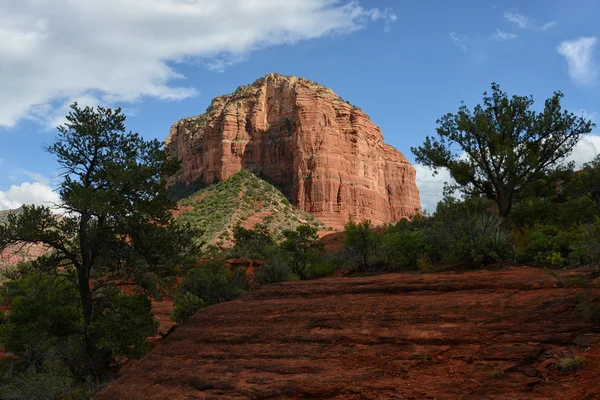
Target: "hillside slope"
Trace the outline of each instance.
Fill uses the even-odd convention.
[[[529,268],[514,268],[510,270],[431,274],[395,274],[356,278],[330,278],[270,285],[233,301],[206,308],[198,312],[114,383],[97,395],[96,400],[173,399],[439,399],[600,399],[600,348],[597,337],[571,302],[562,300],[563,291],[546,271]],[[586,360],[584,369],[570,374],[561,373],[552,366],[559,356],[571,351],[581,352]],[[582,289],[570,288],[567,292],[569,298]]]
[[[250,230],[258,223],[266,225],[274,234],[277,239],[281,239],[281,232],[286,229],[293,229],[301,223],[307,223],[319,228],[323,228],[322,224],[314,219],[311,215],[294,207],[278,189],[246,170],[242,170],[226,180],[209,186],[180,201],[176,214],[178,223],[188,223],[200,233],[196,238],[200,243],[223,245],[229,244],[233,237],[232,230],[238,223]]]

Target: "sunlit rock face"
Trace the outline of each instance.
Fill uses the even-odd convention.
[[[204,114],[182,120],[174,124],[166,141],[169,153],[182,161],[182,171],[170,178],[169,185],[178,183],[189,184],[201,178],[208,183],[227,179],[241,169],[247,169],[280,187],[295,206],[314,215],[319,220],[332,227],[341,227],[351,218],[358,220],[369,219],[376,225],[398,220],[421,211],[419,195],[415,180],[415,170],[402,154],[391,146],[384,144],[382,133],[362,110],[344,101],[331,90],[306,79],[276,74],[270,74],[249,85],[239,87],[233,94],[216,97]]]

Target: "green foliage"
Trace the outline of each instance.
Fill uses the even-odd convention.
[[[372,230],[370,220],[364,220],[358,224],[353,221],[349,221],[345,226],[343,243],[344,247],[344,252],[346,259],[351,265],[352,269],[358,271],[369,271],[379,260],[377,253],[380,241],[380,234]]]
[[[262,223],[272,232],[273,236],[279,239],[283,230],[292,229],[305,222],[313,226],[322,225],[309,214],[295,208],[276,187],[246,170],[241,170],[227,180],[213,184],[197,192],[180,202],[181,206],[192,207],[187,210],[176,220],[176,224],[186,225],[193,234],[195,243],[205,249],[228,236],[232,238],[234,228],[250,217],[259,213],[267,214]]]
[[[563,110],[560,103],[564,94],[557,92],[545,102],[544,109],[539,113],[532,110],[533,97],[517,96],[510,98],[493,82],[491,96],[484,92],[483,105],[479,104],[471,111],[463,104],[456,114],[449,113],[438,120],[437,138],[428,136],[422,146],[411,149],[415,156],[416,161],[437,171],[442,168],[447,168],[456,183],[456,188],[468,197],[482,195],[496,202],[500,215],[505,218],[509,216],[513,203],[535,186],[537,193],[547,190],[554,191],[559,179],[564,179],[565,169],[561,163],[571,152],[582,136],[590,132],[595,125],[590,121]],[[455,146],[459,147],[459,152],[454,151]]]
[[[402,220],[388,230],[384,235],[381,242],[381,253],[385,262],[389,265],[392,270],[409,270],[417,268],[420,255],[426,252],[432,246],[427,243],[425,232],[420,228],[406,220]]]
[[[0,325],[0,340],[6,349],[19,357],[11,362],[10,370],[0,368],[0,398],[55,398],[60,394],[83,389],[87,382],[95,378],[86,367],[90,361],[90,356],[85,349],[85,326],[80,306],[79,293],[67,278],[57,275],[33,273],[24,269],[22,278],[11,280],[4,289],[4,296],[12,296],[11,310]],[[96,299],[99,305],[95,307],[92,322],[87,328],[96,339],[97,350],[105,355],[107,362],[120,357],[139,357],[146,351],[146,338],[155,334],[156,324],[148,298],[140,294],[128,296],[114,290],[104,290]]]
[[[565,259],[568,256],[571,244],[577,231],[564,231],[553,225],[535,225],[530,236],[529,242],[526,248],[528,259],[532,260],[538,265],[548,265],[563,266]]]
[[[240,288],[246,285],[234,276],[232,272],[226,268],[224,261],[220,260],[212,260],[202,265],[194,268],[186,273],[179,287],[179,292],[175,301],[175,308],[171,316],[172,319],[177,322],[183,322],[197,311],[203,307],[231,300],[235,298],[245,291]]]
[[[510,232],[504,225],[503,220],[493,215],[487,214],[476,214],[472,215],[466,215],[454,221],[449,227],[448,233],[451,237],[448,250],[448,259],[462,263],[470,267],[482,267],[502,260],[508,253],[509,243],[511,236]]]
[[[22,279],[10,282],[10,296],[14,296],[11,306],[11,311],[0,326],[0,339],[6,350],[20,356],[28,365],[35,366],[42,365],[48,352],[58,352],[58,348],[64,348],[71,337],[82,338],[82,318],[79,306],[78,294],[74,287],[66,279],[47,275],[28,275]]]
[[[542,224],[558,226],[564,229],[568,229],[574,225],[587,223],[594,220],[598,213],[595,202],[590,198],[586,196],[582,196],[568,199],[558,198],[536,198],[528,199],[515,205],[511,214],[510,222],[513,227],[518,227],[533,226],[537,224]]]
[[[144,353],[146,337],[155,333],[155,324],[145,289],[157,293],[156,281],[174,273],[174,266],[190,262],[188,236],[183,228],[173,228],[171,211],[176,204],[167,197],[166,178],[176,172],[179,167],[178,161],[168,159],[161,143],[156,140],[146,141],[138,134],[125,131],[125,118],[120,109],[80,107],[75,102],[66,118],[67,122],[58,128],[57,139],[45,149],[55,156],[62,172],[58,190],[65,213],[58,218],[48,207],[24,206],[21,213],[8,215],[4,224],[0,225],[0,250],[12,245],[42,244],[51,249],[46,255],[8,274],[4,295],[13,298],[11,311],[0,328],[3,343],[26,365],[22,372],[33,379],[43,378],[48,371],[42,367],[47,363],[58,363],[66,368],[75,382],[102,379],[108,366],[121,356],[134,357]],[[140,294],[126,297],[109,289],[132,285]]]
[[[98,339],[98,347],[111,352],[115,356],[124,356],[130,358],[140,358],[148,349],[146,338],[155,335],[158,327],[158,321],[156,321],[152,312],[150,299],[142,294],[125,295],[116,290],[107,290],[99,294],[97,299],[98,304],[94,311],[95,316],[89,328]]]
[[[288,253],[291,261],[292,271],[301,279],[305,279],[309,278],[309,269],[311,265],[317,263],[320,258],[323,251],[323,245],[319,242],[318,229],[307,224],[303,224],[298,226],[295,230],[288,230],[282,231],[285,239],[281,244],[281,248]]]
[[[4,372],[6,381],[0,385],[0,398],[8,400],[51,400],[59,398],[68,393],[72,393],[75,389],[75,382],[70,378],[69,371],[57,365],[48,362],[44,365],[37,368],[31,367],[21,372],[15,372],[12,365],[13,372],[5,371],[0,366],[0,373]]]
[[[571,264],[582,265],[600,263],[600,217],[596,216],[594,222],[583,226],[579,233],[571,243],[570,248],[569,260]]]
[[[307,274],[308,279],[312,279],[330,276],[337,271],[343,269],[344,265],[344,259],[336,254],[331,255],[323,255],[309,264],[308,266],[306,276]]]
[[[583,165],[582,170],[575,174],[571,180],[564,185],[564,192],[568,195],[576,197],[583,196],[592,199],[596,206],[596,211],[600,214],[600,156],[596,156],[596,158],[590,162]]]
[[[233,230],[234,255],[247,257],[251,259],[264,259],[266,249],[274,245],[275,243],[273,236],[266,225],[258,224],[252,229],[247,229],[238,224]]]
[[[291,280],[293,276],[288,255],[278,246],[269,246],[263,250],[265,263],[258,267],[253,276],[254,278],[261,286],[273,283],[283,282]]]

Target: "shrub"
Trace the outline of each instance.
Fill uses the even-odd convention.
[[[344,249],[344,255],[346,259],[350,264],[353,270],[360,271],[367,271],[379,261],[377,254],[380,240],[380,235],[371,229],[371,222],[367,219],[358,224],[353,221],[348,222],[345,226],[343,243]]]
[[[530,239],[525,249],[528,260],[532,260],[537,265],[551,265],[560,266],[564,265],[565,261],[569,256],[571,250],[571,246],[578,240],[580,233],[580,227],[574,227],[569,231],[565,231],[553,225],[536,225],[531,232]]]
[[[253,275],[255,280],[261,285],[288,281],[292,279],[292,273],[287,255],[277,246],[269,246],[265,251],[265,259],[266,263],[260,266]]]
[[[247,257],[253,259],[265,259],[265,249],[275,244],[274,238],[266,225],[258,224],[252,229],[247,229],[239,225],[235,226],[233,230],[234,251],[235,255]]]
[[[285,239],[281,244],[281,248],[288,254],[293,272],[301,279],[306,279],[310,277],[309,268],[319,260],[323,251],[323,246],[318,240],[318,232],[317,228],[307,224],[303,224],[298,226],[295,230],[286,230],[282,232]]]
[[[572,264],[588,264],[600,262],[600,218],[596,217],[593,223],[581,227],[581,233],[574,238],[570,246],[569,262]]]
[[[557,354],[558,358],[554,362],[555,367],[560,371],[564,373],[571,373],[576,371],[580,369],[585,365],[586,359],[580,351],[563,351]]]
[[[310,264],[307,272],[307,276],[311,279],[329,276],[339,270],[343,268],[343,260],[339,256],[335,255],[325,255],[318,260]]]
[[[198,310],[206,306],[232,300],[244,292],[240,287],[242,284],[236,281],[231,271],[227,268],[222,260],[212,260],[204,264],[192,269],[185,274],[179,288],[179,293],[175,300],[175,307],[171,317],[175,321],[180,323],[184,321]]]
[[[469,215],[467,214],[459,218],[450,224],[449,228],[446,232],[450,237],[448,247],[448,259],[462,263],[470,267],[482,267],[504,259],[508,253],[508,249],[511,236],[510,231],[504,225],[503,220],[494,215],[486,214],[479,214]]]
[[[400,231],[393,228],[384,234],[381,243],[381,253],[385,262],[391,269],[396,270],[416,269],[418,265],[418,260],[420,255],[425,253],[428,247],[423,230],[418,228],[406,231]]]

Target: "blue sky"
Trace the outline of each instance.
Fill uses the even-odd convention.
[[[12,208],[26,202],[42,203],[55,198],[51,190],[56,184],[57,164],[43,149],[43,144],[51,143],[69,103],[76,100],[85,105],[121,106],[128,113],[127,127],[149,138],[165,139],[172,123],[181,118],[201,114],[216,95],[227,93],[270,72],[301,76],[330,87],[343,98],[362,108],[382,130],[386,141],[414,161],[409,147],[421,145],[425,136],[434,134],[437,117],[456,111],[463,99],[470,107],[480,101],[482,93],[496,80],[508,94],[533,95],[539,105],[557,89],[565,93],[564,107],[595,119],[600,111],[599,1],[591,0],[533,0],[529,1],[443,0],[259,0],[88,0],[74,3],[67,0],[4,0],[0,5],[0,209]],[[435,205],[447,174],[431,177],[430,172],[416,165],[423,206],[430,209]],[[592,135],[579,145],[572,157],[581,164],[600,152],[600,138]]]

